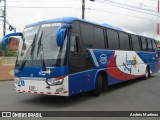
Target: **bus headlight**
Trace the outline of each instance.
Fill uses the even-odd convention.
[[[49,86],[56,85],[61,85],[63,83],[63,79],[57,80],[54,78],[49,78],[51,79],[47,79],[46,82]]]
[[[20,78],[19,77],[15,77],[14,79],[16,84],[20,84]]]

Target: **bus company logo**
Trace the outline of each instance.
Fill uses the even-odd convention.
[[[50,75],[52,71],[49,69],[45,71],[44,72],[41,68],[41,72],[40,70],[39,75],[45,76],[46,74]]]
[[[100,61],[102,64],[106,64],[107,62],[107,56],[105,54],[101,54],[100,57]]]
[[[126,70],[130,72],[131,74],[132,70],[132,67],[135,67],[136,70],[136,66],[138,62],[136,56],[135,57],[134,56],[132,60],[128,60],[127,53],[126,55],[126,61],[123,62],[124,67],[124,71],[126,71]]]

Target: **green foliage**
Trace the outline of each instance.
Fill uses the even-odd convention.
[[[6,48],[5,55],[5,56],[9,57],[17,55],[16,54],[16,50],[14,50],[11,48],[7,46]]]
[[[14,50],[8,46],[6,46],[5,56],[9,57],[17,55],[16,54],[16,50]],[[2,43],[0,43],[0,56],[2,56]]]
[[[0,56],[2,56],[2,43],[0,41]]]
[[[158,40],[155,42],[158,44],[160,44],[160,41]]]

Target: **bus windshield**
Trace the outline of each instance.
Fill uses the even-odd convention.
[[[16,61],[16,66],[19,67],[25,62],[25,66],[41,67],[41,64],[43,58],[46,67],[50,67],[61,66],[65,65],[66,61],[66,54],[67,40],[67,36],[65,36],[65,38],[64,45],[60,47],[58,45],[57,47],[56,36],[56,32],[59,26],[60,26],[64,23],[50,23],[48,24],[44,24],[36,26],[31,27],[24,29],[24,38],[25,42],[21,42],[19,46],[17,62]]]

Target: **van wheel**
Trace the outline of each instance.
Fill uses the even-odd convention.
[[[102,90],[102,76],[99,74],[98,73],[96,80],[95,86],[95,90],[93,90],[93,95],[95,96],[99,96]]]
[[[144,78],[145,80],[149,78],[150,76],[150,72],[149,67],[146,67],[146,70]]]

